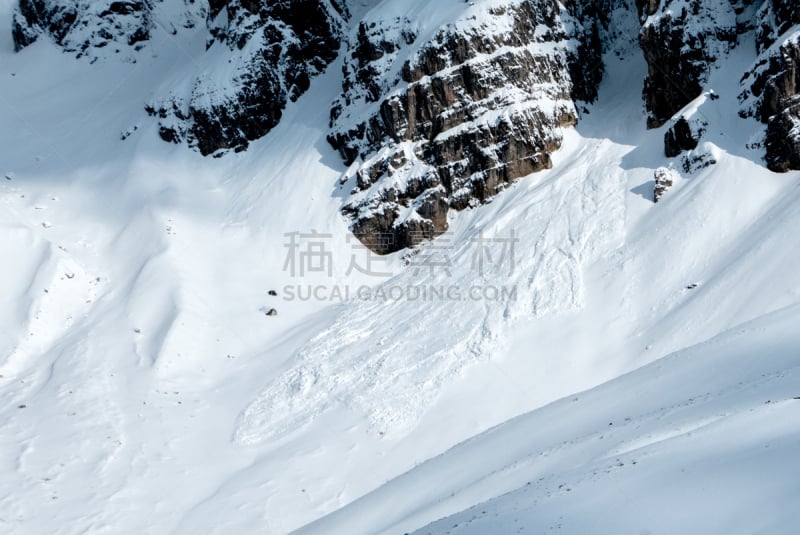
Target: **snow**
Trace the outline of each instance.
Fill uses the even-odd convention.
[[[518,532],[709,533],[794,533],[793,512],[800,503],[800,493],[795,476],[800,465],[794,453],[800,443],[797,391],[800,335],[796,329],[800,308],[792,306],[744,325],[593,389],[564,399],[504,423],[432,459],[345,508],[298,533],[403,533],[423,525],[425,521],[461,511],[420,529],[418,533],[514,533]]]
[[[736,96],[718,88],[734,87],[753,55],[740,46],[708,80],[721,99],[694,102],[692,109],[710,120],[705,139],[719,163],[678,180],[657,206],[651,203],[653,169],[672,163],[663,156],[663,128],[647,132],[639,94],[646,67],[640,57],[610,58],[600,98],[575,129],[566,129],[552,169],[521,180],[488,205],[455,214],[450,223],[450,276],[414,269],[402,252],[387,258],[388,281],[347,269],[353,248],[340,209],[349,188],[338,181],[347,170],[326,141],[329,106],[340,91],[341,62],[332,64],[270,134],[243,153],[213,159],[162,141],[142,106],[190,73],[186,53],[201,44],[195,37],[155,31],[151,48],[134,63],[73,61],[43,39],[15,55],[6,36],[0,54],[0,248],[0,423],[0,533],[308,533],[447,532],[457,523],[464,532],[544,531],[552,527],[579,534],[599,524],[608,532],[789,533],[797,506],[798,366],[800,173],[772,174],[761,164],[759,152],[742,148],[763,126],[738,117]],[[517,300],[284,300],[286,285],[380,288],[425,285],[517,287]],[[284,271],[286,232],[330,233],[333,277],[318,273],[299,279]],[[474,237],[508,237],[512,229],[520,240],[512,274],[474,272]],[[432,2],[426,16],[448,18],[469,4]],[[9,28],[10,1],[0,2],[0,27]],[[385,1],[374,9],[401,10],[400,3]],[[276,307],[278,317],[264,317],[263,308]]]

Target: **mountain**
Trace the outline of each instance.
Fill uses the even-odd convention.
[[[797,503],[796,330],[800,290],[795,230],[800,222],[800,103],[797,91],[800,9],[789,0],[552,0],[231,0],[117,1],[1,0],[0,5],[0,245],[0,400],[0,533],[438,533],[585,532],[790,533]]]
[[[576,124],[580,102],[593,103],[605,67],[601,55],[622,40],[637,38],[648,67],[643,93],[650,128],[661,127],[706,90],[709,74],[737,46],[755,46],[759,56],[741,75],[741,116],[755,116],[768,125],[764,141],[767,165],[774,171],[798,170],[798,9],[788,1],[706,0],[623,1],[559,2],[555,0],[493,1],[442,6],[420,19],[403,13],[425,12],[425,4],[384,5],[355,17],[341,0],[314,0],[271,2],[189,2],[177,9],[154,2],[87,2],[75,5],[54,0],[24,0],[15,15],[13,37],[18,51],[46,33],[66,51],[97,58],[111,42],[115,54],[126,48],[141,49],[155,23],[176,32],[201,26],[209,56],[224,60],[223,64],[195,59],[197,75],[147,106],[148,113],[159,119],[159,135],[166,141],[189,144],[205,155],[245,150],[250,142],[267,134],[279,123],[288,101],[294,102],[341,52],[342,58],[342,94],[332,103],[329,141],[351,168],[341,180],[352,193],[341,209],[353,222],[353,233],[375,251],[384,254],[415,246],[446,232],[449,209],[462,210],[488,201],[519,178],[552,166],[550,154],[561,146],[560,128]],[[695,157],[685,168],[708,163]]]

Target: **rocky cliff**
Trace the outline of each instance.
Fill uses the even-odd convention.
[[[276,2],[255,2],[244,0],[210,0],[208,14],[208,49],[224,47],[230,60],[223,72],[205,72],[198,77],[188,94],[175,93],[149,106],[148,111],[160,119],[160,135],[164,140],[177,143],[184,141],[206,155],[230,149],[238,151],[246,149],[250,141],[263,137],[280,121],[283,110],[289,101],[294,101],[309,88],[311,79],[325,69],[338,53],[343,25],[348,15],[346,7],[340,0],[300,0]]]
[[[758,12],[756,44],[759,56],[754,65],[742,78],[743,89],[740,95],[743,106],[740,116],[754,116],[767,125],[765,144],[767,165],[772,171],[783,172],[793,169],[800,169],[800,4],[792,0],[766,0]]]
[[[471,12],[456,23],[445,25],[431,39],[419,40],[414,22],[402,19],[365,21],[347,44],[342,98],[333,106],[330,141],[348,164],[359,161],[350,171],[352,193],[343,210],[354,220],[354,232],[381,253],[402,249],[439,235],[447,230],[447,213],[486,202],[517,179],[552,166],[550,156],[561,144],[560,128],[577,123],[576,100],[593,101],[602,72],[600,31],[596,20],[583,17],[581,9],[566,7],[552,0],[530,0]]]
[[[642,25],[639,39],[642,51],[648,66],[648,72],[644,84],[643,96],[649,113],[648,127],[660,127],[683,107],[701,94],[710,70],[717,61],[725,56],[736,43],[738,33],[746,28],[745,22],[736,16],[744,13],[744,6],[734,0],[637,0],[637,7]]]
[[[66,52],[82,58],[123,57],[135,62],[157,29],[173,34],[187,28],[204,34],[208,57],[227,59],[200,67],[187,83],[155,98],[145,108],[159,123],[159,134],[165,141],[188,144],[206,156],[247,149],[248,143],[267,134],[281,119],[284,108],[307,90],[313,79],[341,55],[341,94],[331,106],[329,141],[350,168],[341,180],[348,193],[342,207],[356,234],[376,252],[386,253],[414,246],[447,230],[448,213],[486,203],[518,179],[552,166],[551,154],[560,147],[563,128],[576,124],[585,107],[595,99],[604,70],[602,58],[620,39],[635,43],[648,65],[642,93],[649,127],[664,129],[666,156],[688,152],[682,168],[697,169],[714,162],[692,153],[707,126],[679,112],[708,89],[707,80],[735,46],[755,47],[756,61],[741,74],[740,116],[764,122],[765,162],[774,172],[800,168],[800,4],[795,0],[487,0],[472,2],[444,0],[437,4],[375,3],[343,0],[181,0],[171,4],[158,0],[107,1],[19,0],[12,31],[17,51],[45,36]],[[612,19],[617,14],[626,13],[632,25],[615,28]]]
[[[43,35],[47,35],[66,51],[74,54],[79,57],[85,56],[96,57],[99,50],[108,48],[114,53],[128,52],[130,48],[140,49],[150,37],[150,31],[155,23],[152,16],[153,5],[151,0],[119,1],[92,1],[20,0],[18,9],[15,14],[12,32],[15,47],[17,51],[31,44]]]

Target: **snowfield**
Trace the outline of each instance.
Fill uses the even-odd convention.
[[[699,148],[718,162],[688,175],[662,153],[665,127],[647,131],[641,97],[645,60],[634,54],[610,55],[599,99],[564,136],[552,169],[523,179],[485,206],[451,215],[449,234],[413,254],[395,253],[374,266],[392,276],[378,277],[348,268],[358,250],[339,211],[352,184],[340,159],[326,141],[330,106],[341,91],[341,60],[334,62],[298,102],[289,105],[279,126],[244,152],[211,159],[160,139],[143,106],[192,78],[188,64],[205,50],[201,36],[157,29],[135,62],[76,61],[42,39],[16,55],[10,38],[11,0],[1,0],[0,10],[0,534],[413,533],[794,533],[800,502],[800,211],[800,171],[777,175],[764,168],[760,149],[743,149],[763,137],[763,124],[738,118],[737,78],[755,59],[754,46],[738,46],[708,81],[721,98],[699,97],[684,110],[710,123]],[[289,299],[286,288],[295,286],[332,288],[489,287],[514,289],[516,300],[468,299],[395,300]],[[296,277],[286,268],[289,233],[322,234],[332,269]],[[513,262],[476,271],[476,240],[517,238]],[[660,166],[674,167],[677,179],[658,204],[653,204],[653,171]],[[420,268],[419,259],[445,248],[448,269]],[[430,24],[472,7],[443,1]]]
[[[800,497],[796,479],[800,464],[795,453],[800,445],[797,388],[800,372],[798,352],[800,308],[791,307],[751,322],[584,393],[579,393],[504,423],[436,457],[345,508],[300,531],[304,533],[402,533],[453,511],[463,511],[423,527],[419,533],[664,533],[794,533],[793,517]]]

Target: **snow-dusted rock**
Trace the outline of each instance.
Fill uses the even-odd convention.
[[[14,16],[13,37],[16,50],[20,50],[34,42],[42,35],[47,35],[66,51],[81,56],[95,57],[100,49],[107,48],[117,53],[130,48],[139,49],[150,37],[150,32],[154,24],[152,14],[153,0],[103,0],[94,2],[85,0],[80,1],[58,0],[20,0],[18,9]]]
[[[800,170],[800,99],[795,98],[782,112],[769,121],[765,143],[766,147],[766,159],[768,166],[772,171],[784,172],[791,170]]]
[[[742,78],[743,89],[740,96],[743,106],[740,112],[743,117],[754,116],[768,125],[765,143],[767,165],[772,171],[783,172],[793,169],[800,169],[800,4],[778,0],[767,0],[759,11],[759,26],[756,43],[760,54],[754,65]]]
[[[567,8],[551,0],[527,0],[502,6],[475,8],[475,12],[439,29],[430,40],[419,42],[417,23],[404,19],[365,21],[349,41],[342,98],[333,106],[331,142],[348,164],[358,161],[352,195],[343,210],[353,219],[353,232],[378,252],[385,253],[414,246],[447,230],[447,213],[485,202],[519,178],[552,166],[550,156],[561,144],[560,127],[575,125],[577,117],[573,99],[593,100],[603,71],[599,56],[601,45],[597,23],[582,16],[585,6]]]
[[[668,157],[674,157],[685,151],[694,150],[698,145],[700,139],[708,126],[706,122],[696,117],[688,119],[683,115],[671,125],[665,134],[665,155]]]
[[[658,203],[661,198],[673,185],[674,180],[673,171],[665,167],[660,167],[655,170],[654,175],[655,184],[654,189],[654,203]]]
[[[794,25],[800,24],[800,4],[795,0],[764,0],[758,15],[757,40],[758,51],[762,52],[771,46]]]
[[[648,127],[660,127],[683,107],[701,94],[711,65],[727,53],[736,42],[739,29],[736,6],[741,2],[730,0],[637,0],[640,16],[643,23],[640,35],[640,44],[648,65],[643,94],[649,115]]]
[[[252,140],[262,137],[278,124],[287,103],[295,100],[309,88],[311,79],[322,71],[338,54],[342,26],[349,13],[341,0],[305,0],[263,3],[240,0],[211,0],[208,21],[209,35],[208,48],[225,47],[230,60],[225,69],[200,74],[191,89],[183,93],[177,92],[149,105],[148,112],[160,118],[160,135],[165,141],[176,142],[185,141],[205,155],[224,149],[244,150]]]

